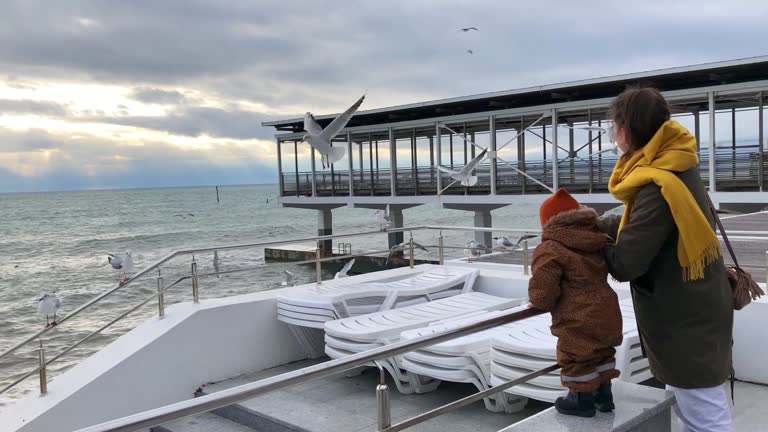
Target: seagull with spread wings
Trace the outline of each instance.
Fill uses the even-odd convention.
[[[319,125],[312,114],[307,112],[304,119],[304,130],[307,132],[302,139],[307,142],[316,150],[320,153],[322,166],[325,168],[344,157],[345,153],[344,147],[332,147],[331,140],[342,131],[364,100],[366,95],[364,95],[343,113],[338,116],[324,129]]]

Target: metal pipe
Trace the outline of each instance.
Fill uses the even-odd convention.
[[[496,149],[496,121],[495,116],[491,115],[489,118],[489,137],[490,141],[489,148],[490,148],[489,155],[489,159],[491,160],[490,169],[490,195],[496,195],[497,191],[497,172]]]
[[[766,284],[766,288],[768,288],[768,251],[766,251]]]
[[[383,431],[391,426],[391,407],[388,387],[386,383],[386,374],[384,369],[378,361],[374,361],[374,363],[377,367],[380,374],[380,381],[376,389],[377,413],[377,431]]]
[[[408,419],[383,430],[382,432],[394,432],[403,430],[439,416],[463,407],[517,385],[528,381],[551,372],[560,368],[556,363],[545,368],[535,371],[524,376],[504,383],[444,405]]]
[[[157,286],[158,313],[159,318],[163,318],[165,315],[164,292],[164,288],[163,277],[160,272],[160,269],[158,269]]]
[[[523,243],[523,269],[524,275],[528,275],[530,274],[529,265],[528,246],[528,242],[529,241],[525,240],[521,243]]]
[[[438,238],[438,257],[439,265],[443,265],[444,263],[444,239],[442,235],[442,233]]]
[[[317,285],[322,283],[321,264],[321,254],[320,243],[318,240],[316,250],[316,257],[315,261],[316,265],[315,267],[316,273],[316,281]]]
[[[553,134],[552,141],[552,176],[553,180],[552,184],[552,188],[555,192],[559,187],[559,178],[558,155],[558,109],[553,107],[551,117],[552,115],[552,130]]]
[[[415,265],[414,248],[414,241],[412,235],[409,240],[409,265],[411,269],[413,269]]]
[[[192,289],[193,303],[199,303],[199,286],[197,270],[197,263],[193,256],[193,260],[191,264],[191,273]]]
[[[43,396],[48,393],[47,386],[47,371],[46,366],[45,351],[42,339],[39,342],[39,369],[40,391],[40,395]]]
[[[181,418],[220,408],[278,390],[359,367],[378,359],[391,357],[448,340],[472,334],[498,326],[543,314],[543,311],[530,308],[513,308],[498,315],[409,340],[403,340],[390,344],[304,368],[200,397],[187,400],[83,429],[79,432],[99,432],[103,431],[122,432],[131,432],[152,427]]]

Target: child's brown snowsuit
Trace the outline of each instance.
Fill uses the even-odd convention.
[[[542,242],[533,253],[532,274],[529,284],[529,300],[535,308],[552,312],[551,333],[558,337],[557,360],[562,367],[561,376],[562,384],[574,392],[587,392],[596,390],[599,385],[619,376],[619,372],[615,367],[615,347],[622,342],[622,319],[617,296],[607,282],[608,268],[601,252],[608,239],[596,228],[597,216],[594,210],[588,208],[561,212],[549,218],[543,227]]]

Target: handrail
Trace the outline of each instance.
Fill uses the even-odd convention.
[[[278,390],[366,365],[378,359],[391,357],[448,340],[464,336],[545,313],[544,311],[531,308],[516,308],[501,313],[492,317],[409,340],[404,340],[297,370],[235,387],[212,394],[172,404],[159,408],[114,420],[80,430],[79,432],[130,432],[153,427],[181,418],[217,409]]]

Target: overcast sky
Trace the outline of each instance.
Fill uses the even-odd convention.
[[[295,116],[308,110],[320,115],[341,111],[367,90],[363,109],[535,85],[766,54],[768,1],[645,0],[641,2],[549,0],[523,1],[432,1],[190,0],[62,1],[4,0],[0,6],[0,192],[75,189],[258,183],[276,182],[273,130],[259,126],[262,121]],[[458,33],[457,28],[476,25],[478,32]]]

